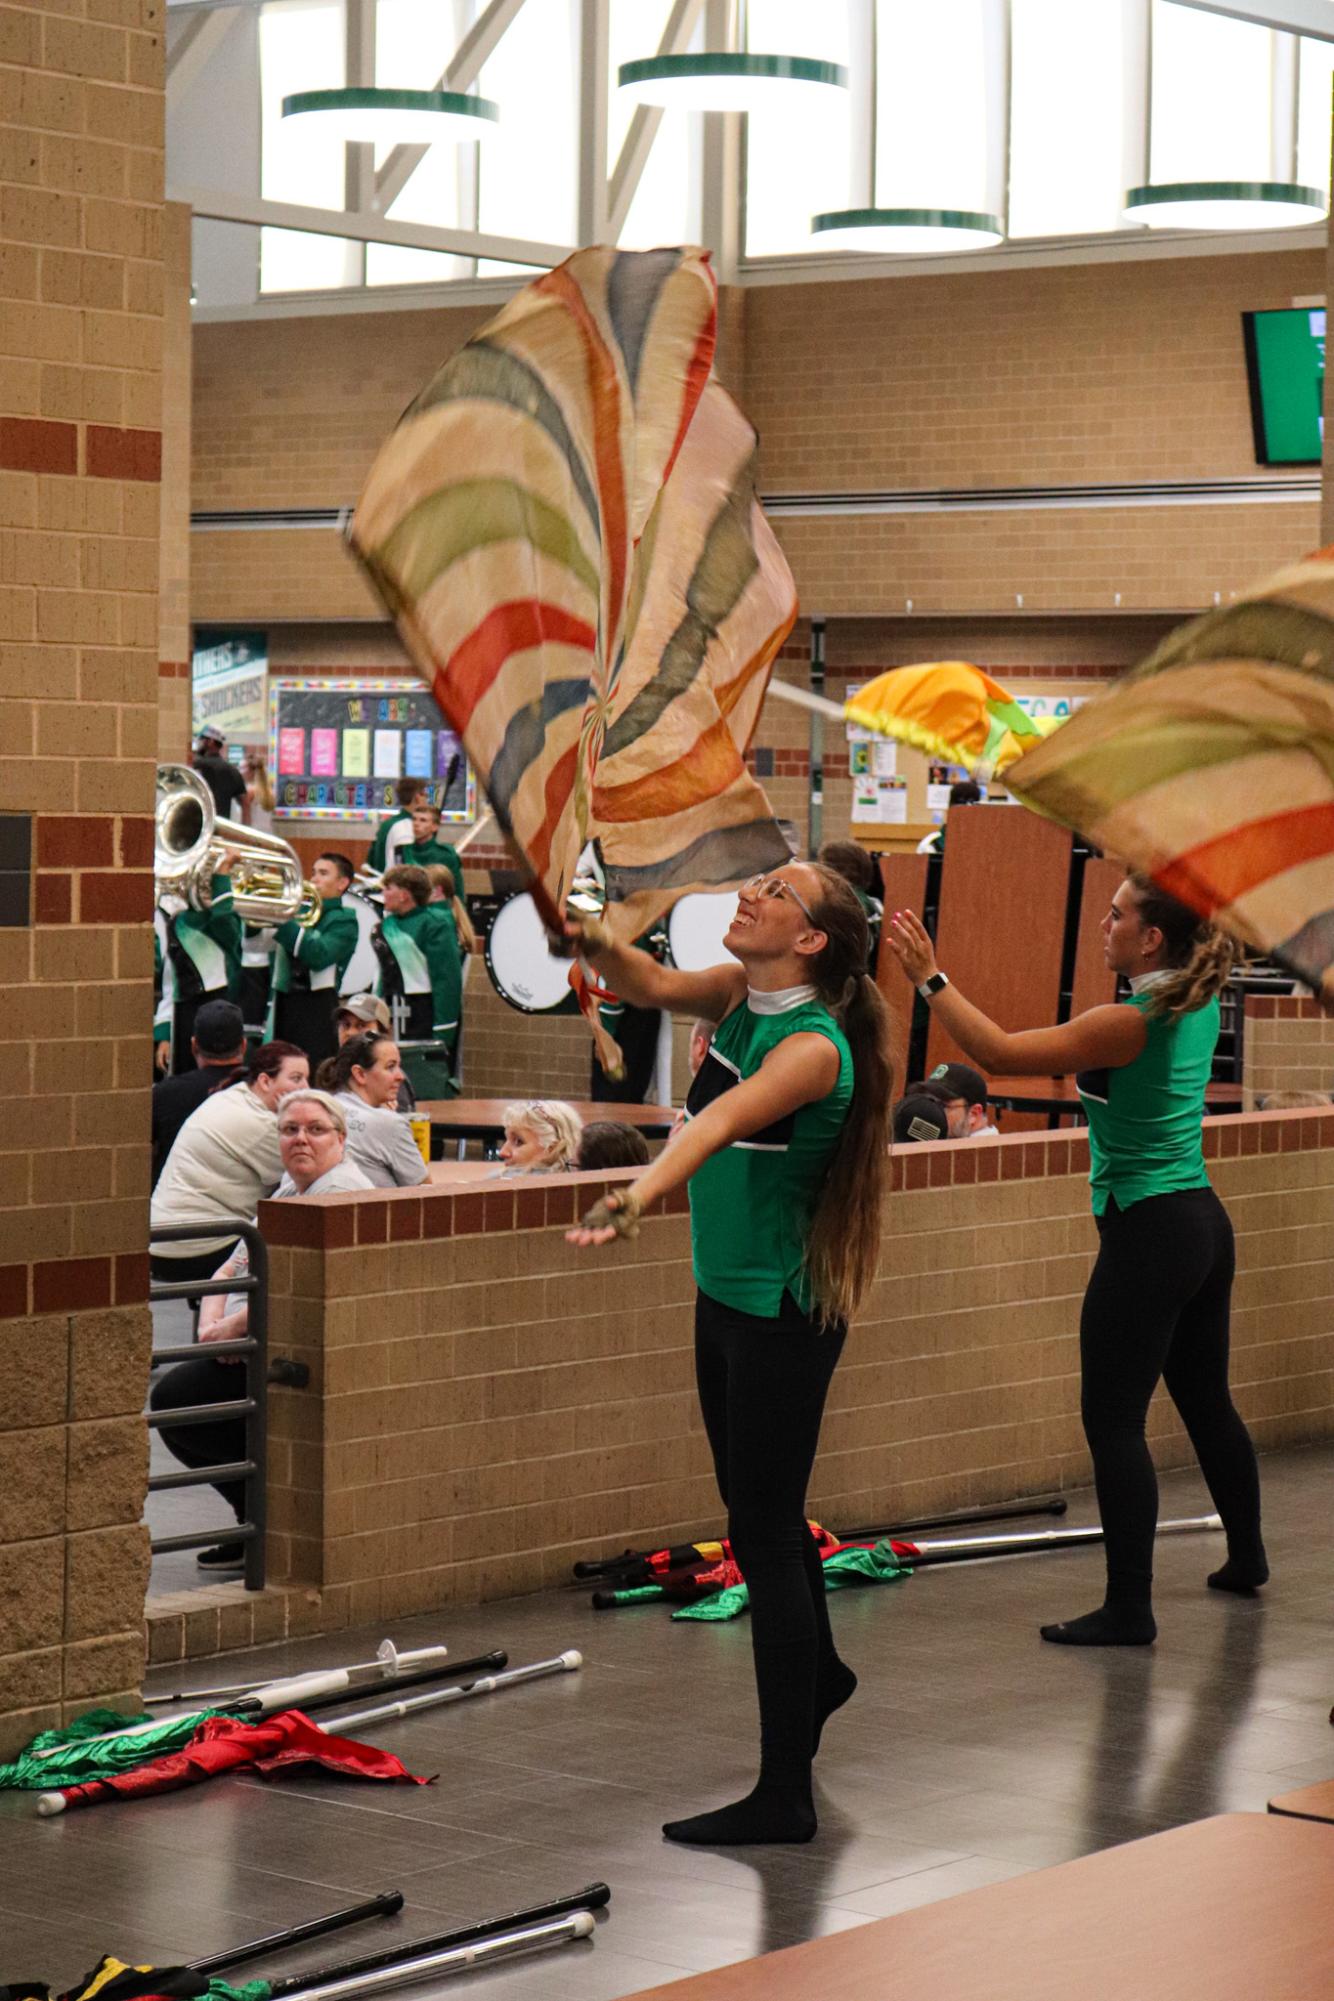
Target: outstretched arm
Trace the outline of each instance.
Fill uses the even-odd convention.
[[[1140,1010],[1115,1004],[1093,1008],[1065,1023],[1046,1029],[1011,1032],[1002,1029],[950,984],[931,998],[930,1006],[954,1041],[989,1075],[1067,1075],[1084,1069],[1121,1067],[1135,1060],[1144,1047],[1148,1030]],[[911,911],[897,911],[886,922],[885,935],[907,978],[917,986],[937,972],[934,947],[920,919]]]
[[[620,1234],[633,1234],[639,1215],[653,1202],[686,1182],[710,1156],[737,1140],[744,1139],[829,1093],[837,1082],[840,1056],[833,1043],[823,1034],[798,1032],[786,1038],[770,1052],[754,1075],[719,1096],[687,1124],[632,1185],[611,1191],[605,1199],[606,1221],[597,1214],[605,1205],[596,1204],[588,1219],[567,1233],[567,1241],[582,1246],[603,1244]]]
[[[718,1022],[738,1004],[746,989],[745,973],[737,962],[730,962],[695,973],[663,966],[649,954],[633,946],[618,944],[600,920],[586,919],[579,923],[566,923],[566,934],[618,998],[640,1007],[690,1013]]]

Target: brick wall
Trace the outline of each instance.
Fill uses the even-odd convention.
[[[1243,1046],[1243,1085],[1245,1109],[1253,1110],[1258,1100],[1274,1092],[1319,1092],[1327,1097],[1334,1093],[1334,1023],[1313,1000],[1290,997],[1247,996]]]
[[[158,567],[162,298],[162,12],[157,0],[88,0],[76,8],[18,3],[0,9],[0,687],[0,803],[8,844],[0,947],[0,1070],[0,1380],[0,1752],[96,1700],[133,1701],[143,1667],[142,1610],[148,1555],[141,1514],[148,1450],[141,1412],[147,1377],[148,1022],[151,1014],[151,810],[158,713]]]
[[[164,204],[164,278],[158,667],[159,677],[159,759],[183,763],[188,757],[191,727],[190,482],[191,402],[191,269],[192,211],[178,202]]]
[[[275,1392],[271,1405],[271,1556],[276,1571],[319,1593],[321,1623],[336,1627],[563,1581],[574,1557],[687,1537],[716,1526],[720,1515],[693,1395],[688,1225],[681,1200],[646,1220],[638,1240],[596,1257],[567,1247],[561,1231],[608,1176],[484,1191],[331,1198],[262,1207],[261,1222],[272,1249],[275,1343],[312,1366],[309,1392]],[[831,1526],[1086,1484],[1091,1476],[1078,1418],[1077,1320],[1096,1238],[1087,1212],[1087,1136],[1042,1134],[906,1149],[896,1158],[880,1274],[835,1380],[811,1494],[812,1512]],[[1234,1303],[1233,1378],[1239,1403],[1261,1448],[1334,1435],[1334,1111],[1207,1120],[1205,1152],[1238,1232],[1240,1264]],[[1161,1395],[1150,1419],[1156,1458],[1163,1467],[1190,1464],[1189,1446]]]

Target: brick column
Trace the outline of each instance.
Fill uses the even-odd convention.
[[[159,0],[89,0],[76,11],[23,0],[0,8],[0,1014],[0,1493],[0,1752],[97,1701],[133,1701],[141,1677],[148,1536],[140,1521],[146,1473],[148,1104],[152,963],[152,803],[158,720],[158,554],[162,387],[163,16]]]

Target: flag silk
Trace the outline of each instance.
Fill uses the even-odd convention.
[[[251,1767],[266,1775],[289,1765],[313,1763],[349,1777],[426,1784],[432,1781],[414,1776],[395,1756],[357,1741],[328,1733],[296,1709],[252,1721],[216,1715],[199,1725],[186,1747],[168,1755],[152,1758],[138,1767],[67,1786],[54,1776],[48,1782],[51,1789],[64,1791],[67,1808],[96,1804],[114,1798],[125,1799],[148,1796],[199,1783],[240,1767]]]
[[[104,1709],[87,1712],[71,1724],[38,1734],[11,1764],[0,1767],[0,1789],[52,1790],[81,1781],[123,1773],[185,1745],[212,1710],[195,1711],[165,1721],[146,1714],[138,1718]]]
[[[184,1967],[156,1968],[130,1965],[108,1954],[84,1977],[59,1995],[56,2001],[155,2001],[158,1996],[163,2001],[269,2001],[272,1985],[259,1979],[235,1986]],[[52,1991],[48,1984],[21,1981],[0,1987],[0,2001],[51,2001]]]
[[[593,247],[527,285],[446,364],[413,402],[377,457],[349,528],[349,541],[394,618],[407,650],[463,744],[502,829],[529,871],[535,900],[549,924],[563,911],[581,849],[600,841],[610,928],[627,943],[687,889],[719,889],[788,860],[790,852],[745,761],[773,660],[796,615],[795,585],[754,493],[755,432],[710,373],[716,338],[716,284],[706,251],[688,248],[633,253]]]
[[[1334,1005],[1334,550],[1326,548],[1282,571],[1241,600],[1175,630],[1150,657],[1085,706],[1007,776],[1008,788],[1028,806],[1079,831],[1246,945],[1273,957]]]
[[[903,741],[937,759],[999,774],[1043,739],[1054,723],[1029,717],[1005,688],[968,662],[947,661],[892,668],[859,690],[843,707],[848,723]]]

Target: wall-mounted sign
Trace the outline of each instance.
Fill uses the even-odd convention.
[[[196,735],[204,725],[214,725],[222,731],[228,743],[263,746],[267,733],[267,634],[260,632],[237,632],[200,628],[195,631],[192,659],[192,730]]]
[[[476,817],[475,782],[457,735],[449,729],[429,690],[422,683],[397,680],[274,676],[269,683],[269,758],[275,793],[274,819],[327,819],[377,815],[395,809],[395,782],[406,776],[424,779],[428,795],[449,822],[464,823]]]

